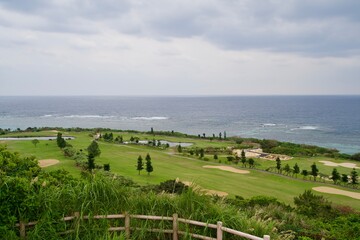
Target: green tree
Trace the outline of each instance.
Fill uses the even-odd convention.
[[[290,164],[286,164],[284,168],[284,171],[286,172],[286,176],[287,175],[290,173],[291,169],[289,165]]]
[[[95,158],[93,154],[91,153],[89,153],[88,158],[88,170],[91,172],[94,168],[95,170]]]
[[[203,158],[204,156],[204,149],[202,148],[199,150],[200,154],[200,158]]]
[[[103,165],[104,171],[110,171],[110,164],[105,164]]]
[[[95,157],[100,156],[101,152],[100,147],[99,149],[98,143],[94,140],[88,147],[87,149],[88,153],[88,154],[92,154]]]
[[[114,141],[114,142],[119,143],[123,143],[123,137],[121,136],[117,136]]]
[[[218,159],[218,155],[216,154],[215,153],[213,157],[216,161]]]
[[[64,138],[61,138],[60,142],[60,146],[58,146],[62,149],[66,147],[67,145],[67,144]]]
[[[232,162],[235,158],[232,156],[228,156],[226,157],[228,162]]]
[[[349,180],[348,179],[348,175],[346,174],[342,174],[341,181],[344,183],[348,184]]]
[[[63,133],[59,132],[58,131],[56,140],[57,142],[57,146],[60,147],[60,142],[62,138],[62,134]]]
[[[279,174],[281,171],[281,161],[279,157],[277,157],[276,160],[276,167],[278,171]]]
[[[140,171],[144,169],[143,159],[142,158],[140,154],[137,160],[137,169],[139,172],[138,174],[140,175]]]
[[[35,148],[36,146],[39,142],[39,140],[37,139],[33,139],[32,142],[34,144]]]
[[[351,170],[350,179],[351,183],[353,186],[354,188],[358,183],[358,174],[356,170],[355,169],[354,167],[352,171]]]
[[[224,137],[225,141],[227,136],[226,135],[226,131],[224,131]]]
[[[319,170],[318,169],[315,163],[315,161],[311,166],[311,175],[314,177],[314,181],[316,181],[316,178],[318,175]]]
[[[335,185],[336,183],[337,185],[337,183],[341,178],[340,174],[335,167],[332,172],[332,179]]]
[[[150,155],[148,154],[150,153],[147,154],[145,160],[146,158],[146,170],[148,174],[149,176],[152,171],[153,173],[153,168]]]
[[[245,152],[243,149],[241,152],[241,161],[243,165],[243,167],[246,167],[246,157]]]
[[[238,164],[241,158],[236,154],[234,160],[232,161],[236,164]]]
[[[306,169],[302,170],[301,175],[303,175],[304,180],[306,177],[307,175],[308,177],[308,170],[304,170]]]
[[[180,144],[179,144],[177,148],[177,151],[180,153],[182,153],[182,148]]]
[[[249,158],[248,163],[249,163],[249,167],[252,168],[254,168],[255,162],[253,158]]]
[[[67,145],[65,140],[62,136],[62,133],[58,132],[57,135],[57,140],[56,138],[57,144],[57,146],[62,149],[66,147],[66,145]]]
[[[297,163],[296,162],[293,168],[293,171],[296,177],[298,176],[296,175],[300,173],[300,169]]]

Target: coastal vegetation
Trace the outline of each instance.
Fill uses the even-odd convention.
[[[18,239],[18,228],[14,227],[17,222],[38,220],[39,224],[29,230],[29,239],[37,239],[44,235],[48,239],[66,238],[75,239],[81,235],[81,239],[111,239],[124,237],[120,234],[113,235],[105,231],[110,223],[105,221],[98,224],[93,221],[82,221],[77,230],[66,237],[57,233],[68,230],[72,226],[57,223],[59,218],[78,212],[83,215],[126,213],[171,216],[174,212],[186,218],[215,223],[220,220],[228,227],[259,236],[270,234],[273,239],[356,239],[360,224],[360,199],[337,194],[315,192],[311,189],[325,186],[359,195],[357,162],[332,149],[322,150],[309,146],[304,146],[305,149],[314,149],[311,155],[298,154],[306,151],[297,149],[290,159],[273,161],[260,158],[246,157],[245,149],[262,147],[261,143],[266,142],[269,152],[281,145],[294,146],[291,144],[260,140],[225,137],[226,133],[220,138],[209,138],[205,136],[189,136],[174,132],[160,132],[152,130],[148,132],[122,131],[107,129],[61,129],[45,128],[25,131],[10,131],[5,136],[11,137],[21,137],[59,136],[66,142],[59,145],[62,140],[40,140],[36,147],[31,141],[5,141],[0,143],[1,151],[0,177],[1,201],[9,200],[1,208],[2,221],[1,236],[10,236],[14,239]],[[38,167],[38,160],[57,159],[60,163],[44,168]],[[145,235],[150,233],[138,232],[134,239],[153,238],[167,239],[165,235]],[[340,164],[336,167],[325,165],[324,161]],[[241,149],[240,156],[232,154],[234,149]],[[176,143],[175,147],[169,147],[161,142]],[[343,163],[356,164],[351,169]],[[180,147],[182,143],[190,143],[189,147]],[[154,226],[147,222],[144,228]],[[143,169],[148,174],[140,174]],[[298,178],[299,173],[307,173]],[[69,140],[69,135],[75,139]],[[209,165],[217,168],[208,168]]]

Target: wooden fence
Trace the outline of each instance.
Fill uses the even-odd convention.
[[[218,221],[217,224],[213,224],[196,221],[187,219],[179,218],[177,213],[172,216],[173,217],[165,216],[135,215],[124,213],[126,214],[106,215],[86,216],[82,216],[81,219],[124,219],[125,223],[123,227],[111,227],[107,230],[111,232],[121,231],[125,231],[126,239],[130,239],[131,231],[138,230],[145,230],[142,228],[134,227],[130,227],[131,219],[140,219],[151,220],[172,221],[173,225],[172,229],[146,229],[146,231],[151,232],[158,232],[172,234],[173,240],[178,240],[179,235],[190,235],[192,238],[208,240],[223,240],[223,233],[226,232],[236,236],[238,236],[253,240],[270,240],[270,235],[264,235],[263,238],[259,237],[235,230],[222,226],[222,222]],[[218,237],[214,238],[198,234],[186,232],[179,230],[179,223],[215,229]],[[27,223],[21,222],[15,225],[19,227],[20,233],[20,238],[26,238],[26,227],[35,226],[38,222],[29,222]],[[77,212],[73,216],[63,217],[60,221],[65,221],[79,220],[81,215]],[[68,234],[73,232],[76,230],[68,230],[59,234],[63,235]]]

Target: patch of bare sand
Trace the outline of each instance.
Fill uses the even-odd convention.
[[[357,164],[351,163],[337,163],[329,161],[320,161],[318,162],[322,163],[326,166],[331,166],[335,167],[339,166],[349,168],[360,168],[360,167],[357,167]]]
[[[183,183],[188,186],[190,186],[194,189],[204,193],[204,194],[209,195],[216,195],[221,197],[225,197],[229,194],[226,192],[220,191],[208,189],[203,188],[200,186],[192,182],[186,181],[180,181]]]
[[[59,163],[59,160],[53,159],[42,159],[44,160],[39,160],[38,162],[40,167],[44,168],[50,166],[54,165]]]
[[[357,199],[360,199],[360,193],[348,191],[338,189],[330,187],[313,187],[312,189],[316,191],[326,193],[333,194],[342,195]]]
[[[249,171],[245,170],[235,169],[237,168],[226,166],[220,166],[210,165],[206,165],[204,166],[203,167],[203,168],[207,168],[218,169],[225,171],[234,172],[232,173],[246,174],[250,173]]]

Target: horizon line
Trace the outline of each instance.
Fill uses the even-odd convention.
[[[360,92],[359,94],[228,94],[230,95],[222,94],[187,94],[189,95],[180,94],[168,95],[164,94],[152,95],[148,94],[140,95],[120,95],[102,94],[104,95],[98,94],[73,94],[67,95],[0,95],[0,97],[264,97],[277,97],[282,96],[286,97],[313,96],[325,96],[323,97],[330,96],[360,96]]]

